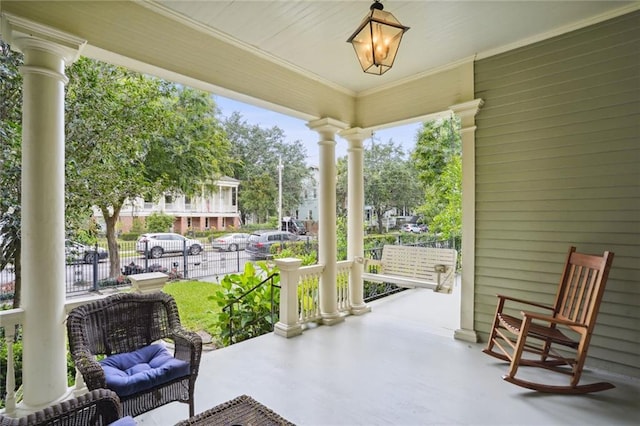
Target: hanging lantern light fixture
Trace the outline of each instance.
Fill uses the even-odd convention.
[[[392,67],[403,35],[409,28],[401,24],[391,13],[383,11],[383,6],[379,0],[375,0],[373,4],[370,6],[370,10],[356,30],[347,41],[353,45],[358,59],[364,72],[378,75],[382,75]]]

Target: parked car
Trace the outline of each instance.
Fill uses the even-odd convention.
[[[248,240],[248,243],[245,251],[248,253],[251,259],[266,259],[271,257],[271,246],[277,243],[284,243],[298,240],[298,236],[290,232],[275,230],[266,230],[264,231],[257,231],[251,234]]]
[[[283,217],[281,223],[281,231],[288,231],[300,235],[306,235],[307,231],[303,221],[290,217]]]
[[[105,248],[98,247],[96,252],[95,246],[89,246],[65,238],[65,255],[66,263],[85,263],[89,264],[93,263],[97,253],[98,261],[108,258],[108,252]]]
[[[141,254],[146,254],[148,258],[152,258],[156,259],[161,257],[164,253],[182,253],[184,249],[188,255],[197,255],[201,253],[203,249],[202,243],[200,241],[187,238],[179,234],[173,233],[147,233],[139,236],[136,245],[136,251]]]
[[[418,233],[422,233],[423,232],[421,228],[416,224],[409,224],[409,223],[402,226],[401,231],[406,232]]]
[[[231,234],[226,234],[212,240],[212,248],[217,250],[232,251],[244,250],[246,248],[250,235],[246,233],[229,233]]]

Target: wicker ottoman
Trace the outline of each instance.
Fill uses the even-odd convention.
[[[248,426],[295,425],[268,408],[246,395],[242,395],[176,424],[176,426],[180,426],[197,425],[202,426],[207,425],[231,426],[235,425],[242,426]]]

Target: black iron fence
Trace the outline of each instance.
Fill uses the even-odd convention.
[[[188,248],[183,248],[175,252],[167,252],[156,258],[151,257],[149,249],[141,253],[136,251],[136,241],[131,241],[120,242],[118,251],[119,267],[115,274],[111,270],[111,261],[109,257],[100,260],[97,256],[91,256],[76,258],[67,257],[65,268],[65,286],[67,295],[80,294],[98,290],[105,287],[124,286],[129,285],[128,275],[156,271],[168,273],[171,279],[184,278],[220,277],[226,274],[244,271],[244,264],[251,259],[243,250],[231,252],[214,250],[208,242],[202,241],[202,250],[197,254],[190,254]],[[12,265],[8,265],[4,270],[0,271],[0,301],[12,300],[15,284],[15,271]],[[105,244],[98,244],[98,250],[107,248]]]
[[[111,272],[110,258],[101,259],[97,256],[82,256],[75,258],[67,258],[65,269],[65,283],[67,296],[99,290],[106,287],[125,286],[130,284],[127,277],[132,274],[148,272],[165,272],[173,279],[187,278],[194,279],[206,277],[219,278],[227,274],[244,271],[244,264],[252,259],[242,250],[229,252],[214,250],[209,242],[201,240],[202,250],[193,255],[188,247],[183,246],[174,252],[166,252],[154,259],[149,247],[145,247],[141,252],[136,251],[136,241],[119,242],[119,267],[116,274]],[[8,265],[4,270],[0,271],[0,302],[12,300],[15,282],[15,272],[12,265]],[[365,282],[365,302],[402,290],[391,284],[378,284]],[[395,243],[398,244],[445,248],[459,248],[455,241],[425,240],[417,242],[403,241],[400,235]],[[317,249],[317,241],[308,241],[297,249],[293,256],[299,256]],[[381,258],[382,246],[365,250],[365,257],[376,259]],[[106,244],[98,244],[93,250],[107,249]]]

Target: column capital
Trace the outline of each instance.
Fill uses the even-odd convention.
[[[474,116],[478,113],[481,107],[483,106],[484,102],[482,99],[478,98],[471,101],[466,102],[458,104],[452,105],[449,108],[457,115],[462,116],[470,114]]]
[[[49,52],[55,54],[63,59],[66,65],[73,63],[80,56],[80,52],[86,44],[86,40],[45,25],[11,14],[4,12],[0,20],[0,31],[8,44],[13,48],[23,51],[31,49]]]
[[[361,142],[368,138],[372,137],[373,130],[369,128],[370,129],[364,129],[357,127],[351,127],[353,128],[348,128],[340,131],[338,134],[349,142],[357,142],[357,141]]]
[[[336,133],[341,130],[345,129],[349,126],[347,124],[338,120],[331,118],[327,117],[320,119],[311,121],[307,123],[307,127],[311,130],[315,131],[320,134],[323,139],[329,140],[333,140]]]

